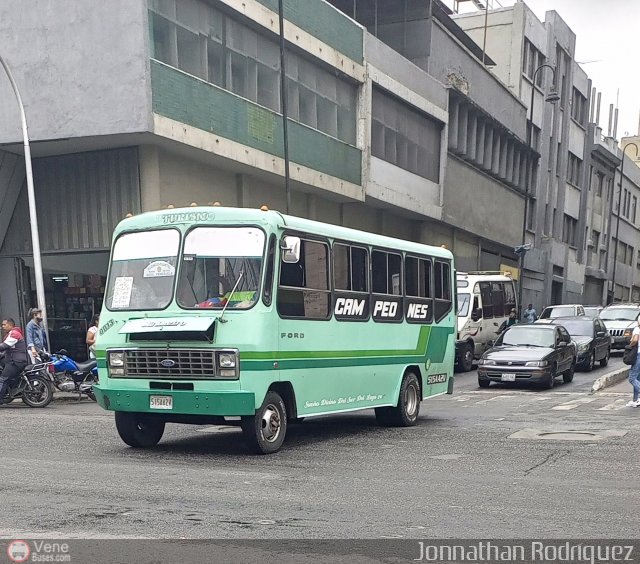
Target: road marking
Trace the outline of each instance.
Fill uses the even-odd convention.
[[[511,395],[497,395],[485,400],[482,400],[475,402],[475,405],[482,405],[495,400],[500,399],[514,397]]]
[[[596,410],[601,411],[610,411],[623,409],[626,405],[627,400],[625,399],[616,399],[615,401],[602,407]]]
[[[571,410],[576,408],[583,404],[587,404],[597,400],[597,398],[593,397],[587,397],[575,399],[553,407],[552,410]]]

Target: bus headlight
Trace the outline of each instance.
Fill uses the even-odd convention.
[[[120,367],[124,367],[124,352],[110,352],[109,355],[109,368]]]
[[[222,378],[238,378],[237,367],[237,354],[234,352],[218,352],[216,356],[217,360],[217,375]]]

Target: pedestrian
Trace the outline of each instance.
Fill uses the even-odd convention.
[[[45,328],[43,322],[42,309],[35,307],[29,310],[29,316],[30,320],[26,327],[26,341],[29,354],[32,364],[37,364],[40,360],[38,354],[39,351],[43,351],[48,352],[49,348]]]
[[[527,320],[528,323],[534,323],[538,318],[537,313],[535,309],[532,304],[528,304],[528,308],[524,311],[523,318]]]
[[[99,315],[97,314],[93,316],[90,327],[88,329],[86,337],[86,343],[89,349],[89,355],[90,359],[95,359],[95,345],[97,334],[99,322]]]
[[[511,308],[509,316],[506,322],[506,326],[507,328],[512,326],[513,325],[517,324],[518,320],[517,319],[517,313],[515,308]]]
[[[20,375],[28,363],[28,357],[26,343],[21,329],[16,327],[15,321],[11,318],[7,318],[2,321],[2,328],[5,333],[5,339],[0,345],[0,351],[4,356],[4,366],[0,375],[0,404],[4,403],[5,395],[11,385]]]
[[[630,367],[628,379],[633,389],[633,399],[626,404],[627,407],[640,407],[640,354],[637,355],[635,363]],[[632,333],[632,337],[629,347],[638,347],[638,343],[640,339],[640,315],[636,320],[636,325]]]

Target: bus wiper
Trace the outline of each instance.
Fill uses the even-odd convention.
[[[219,319],[217,320],[221,323],[227,322],[223,318],[225,312],[244,274],[244,270],[239,273],[239,274],[238,278],[231,292],[230,293],[226,303],[223,308]]]

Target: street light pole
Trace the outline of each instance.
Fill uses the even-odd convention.
[[[524,264],[526,252],[526,231],[528,216],[529,194],[529,185],[531,181],[531,166],[527,166],[525,187],[524,210],[522,230],[522,244],[519,255],[519,273],[518,296],[519,318],[521,321],[523,308],[522,301],[523,297],[524,275]],[[551,69],[553,76],[553,80],[552,85],[555,85],[556,76],[554,66],[547,64],[541,64],[534,72],[532,78],[531,97],[529,109],[530,113],[529,124],[527,128],[527,145],[531,146],[532,140],[535,92],[535,83],[538,72],[545,68]],[[545,101],[554,102],[558,101],[560,97],[556,91],[552,90],[545,96]]]
[[[286,213],[289,214],[291,206],[290,175],[289,147],[288,138],[288,111],[286,81],[286,62],[285,45],[284,22],[284,13],[283,0],[279,0],[278,4],[280,61],[281,66],[280,73],[281,95],[281,106],[283,118],[283,139],[285,178],[286,206]]]
[[[29,211],[35,276],[37,300],[37,306],[42,309],[43,323],[48,339],[48,331],[46,319],[46,304],[41,259],[37,218],[33,177],[31,156],[25,110],[17,85],[11,72],[5,60],[0,55],[0,63],[4,69],[10,82],[19,106],[23,137]]]
[[[623,180],[624,162],[625,154],[627,147],[631,146],[635,147],[637,159],[639,150],[638,145],[632,142],[629,142],[623,147],[622,154],[619,187],[619,193],[616,224],[616,243],[614,251],[614,255],[612,273],[612,289],[609,295],[610,299],[608,300],[609,304],[615,301],[615,280],[616,274],[617,254],[619,243],[619,230],[621,210],[622,180]]]

